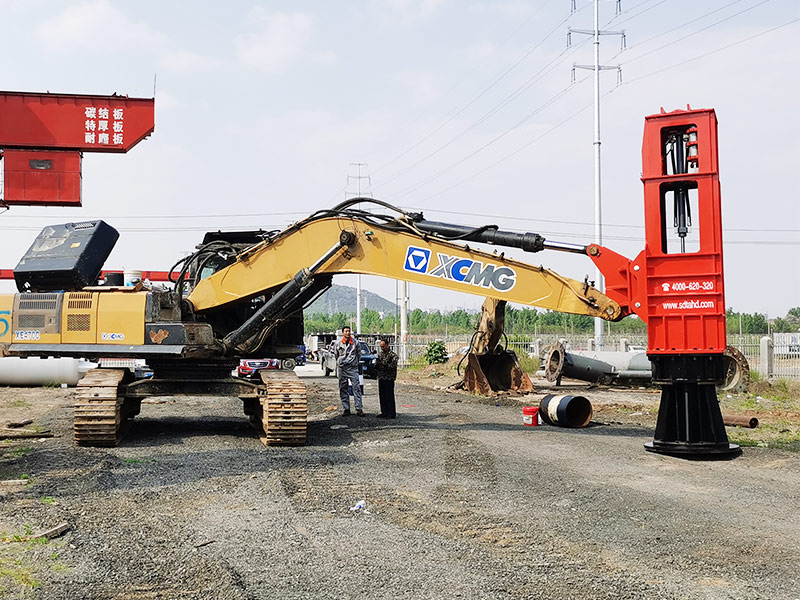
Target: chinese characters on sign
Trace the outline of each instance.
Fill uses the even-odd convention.
[[[124,108],[118,108],[111,109],[107,107],[86,106],[84,110],[85,124],[84,137],[84,142],[88,144],[107,145],[122,145],[124,132]]]

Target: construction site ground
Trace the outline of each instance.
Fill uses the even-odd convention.
[[[0,388],[0,420],[34,419],[29,428],[56,436],[0,442],[0,480],[25,479],[24,486],[0,487],[0,598],[62,599],[442,599],[800,599],[800,455],[797,451],[800,399],[792,386],[766,386],[722,400],[724,410],[759,416],[763,425],[755,430],[728,429],[731,437],[747,444],[741,457],[724,461],[688,461],[645,452],[642,445],[652,437],[659,394],[651,389],[592,388],[575,382],[556,391],[586,394],[595,408],[593,425],[581,430],[522,426],[521,406],[536,405],[547,390],[540,380],[532,397],[487,399],[442,389],[455,378],[451,367],[405,371],[397,387],[398,419],[378,420],[376,382],[366,381],[366,417],[341,417],[334,377],[322,378],[318,364],[299,369],[309,386],[309,444],[299,448],[264,448],[247,422],[236,399],[183,398],[145,404],[119,448],[79,448],[72,445],[70,390],[43,388]],[[38,532],[66,522],[70,530],[48,541],[33,539]]]

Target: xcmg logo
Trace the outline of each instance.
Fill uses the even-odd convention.
[[[404,270],[427,275],[431,277],[438,277],[486,288],[492,288],[503,292],[511,290],[516,282],[516,272],[510,267],[487,264],[467,258],[437,253],[438,264],[432,265],[431,249],[409,246],[407,250],[404,266]]]

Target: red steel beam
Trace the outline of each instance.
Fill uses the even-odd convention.
[[[53,149],[77,150],[87,152],[126,152],[154,131],[154,98],[131,98],[123,96],[80,95],[0,91],[0,148]]]
[[[169,281],[168,272],[164,271],[142,271],[142,278],[151,280],[149,281],[165,282]],[[0,269],[0,280],[14,280],[14,273],[12,269]],[[107,273],[123,273],[123,270],[105,270],[101,272],[100,278],[105,278]]]

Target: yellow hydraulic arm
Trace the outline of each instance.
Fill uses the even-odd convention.
[[[313,264],[315,274],[357,273],[383,276],[558,311],[616,320],[624,316],[619,305],[587,283],[565,278],[546,268],[534,266],[506,257],[500,252],[485,252],[425,231],[412,220],[401,218],[379,223],[368,218],[323,215],[303,221],[240,254],[234,263],[198,283],[188,298],[198,313],[277,289],[294,280],[299,273]]]

